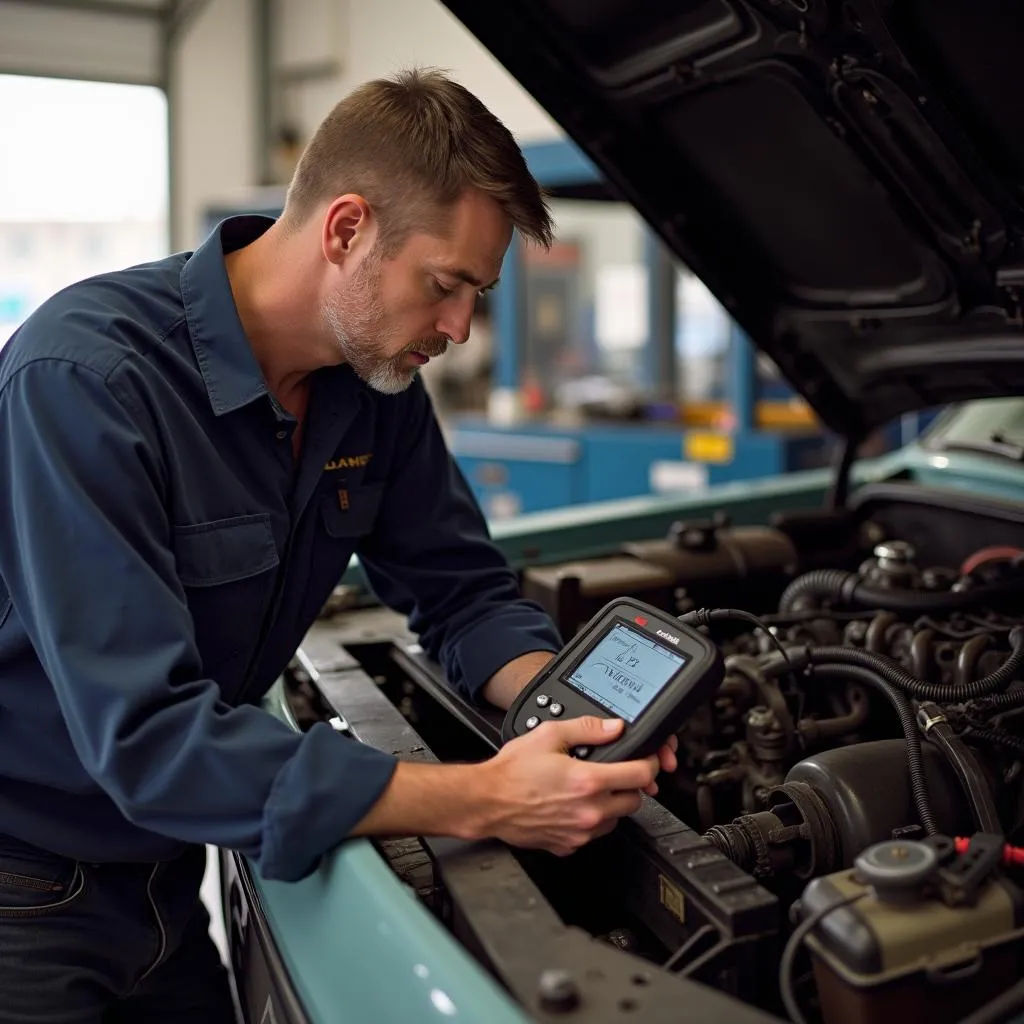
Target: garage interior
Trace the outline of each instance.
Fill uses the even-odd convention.
[[[508,712],[455,688],[429,639],[375,593],[372,544],[356,551],[282,674],[257,706],[301,735],[324,728],[417,765],[483,763],[545,722],[608,707],[586,662],[616,628],[664,660],[677,650],[675,682],[706,643],[717,671],[664,707],[658,742],[674,736],[679,764],[616,828],[564,858],[502,842],[415,834],[345,840],[295,883],[264,877],[245,854],[209,844],[202,894],[241,1024],[427,1020],[620,1022],[779,1021],[861,1024],[888,1014],[935,1022],[1024,1022],[1024,163],[1021,52],[1024,14],[995,0],[682,0],[678,3],[548,0],[483,5],[466,0],[0,0],[0,350],[60,290],[94,276],[196,250],[235,217],[279,217],[299,159],[324,116],[359,84],[410,68],[444,68],[508,127],[551,210],[555,241],[546,249],[513,235],[495,288],[476,299],[469,338],[420,371],[453,464],[523,596],[563,639],[564,675],[537,678]],[[621,693],[645,688],[635,642],[631,667],[600,662]]]

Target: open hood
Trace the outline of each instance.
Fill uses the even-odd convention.
[[[832,429],[854,438],[904,412],[971,398],[1024,393],[1024,345],[1019,302],[1024,276],[1024,4],[1017,0],[443,0],[447,5],[598,165],[616,193],[636,207],[669,246],[703,281]]]

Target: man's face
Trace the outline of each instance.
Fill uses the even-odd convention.
[[[496,283],[503,256],[511,239],[511,223],[498,204],[480,192],[467,192],[452,208],[446,238],[414,233],[395,256],[382,261],[376,246],[321,304],[324,321],[337,340],[343,358],[370,387],[389,395],[408,388],[422,364],[445,353],[449,341],[460,345],[468,339],[477,294]]]

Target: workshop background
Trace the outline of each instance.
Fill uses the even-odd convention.
[[[437,1],[424,0],[0,0],[0,345],[48,294],[84,276],[194,247],[221,217],[246,209],[276,213],[298,152],[320,119],[352,86],[413,64],[445,67],[481,98],[517,136],[537,177],[551,191],[558,242],[548,254],[513,245],[498,289],[481,302],[470,344],[456,348],[426,374],[455,454],[491,521],[596,501],[654,494],[697,492],[717,482],[767,477],[826,464],[834,442],[746,339],[706,289],[670,256],[545,113]],[[910,415],[868,444],[879,452],[914,437],[922,422]]]
[[[1,0],[0,7],[0,109],[6,143],[0,170],[0,340],[56,288],[89,274],[194,246],[221,217],[244,209],[276,213],[300,147],[336,100],[361,81],[413,64],[445,67],[479,95],[515,133],[536,176],[551,194],[559,241],[548,254],[516,245],[505,264],[501,287],[481,302],[471,341],[425,371],[455,454],[489,517],[497,522],[524,513],[639,495],[698,491],[713,483],[770,476],[826,464],[833,442],[696,278],[678,264],[525,91],[436,0]],[[922,424],[912,415],[869,443],[880,452],[914,436]]]

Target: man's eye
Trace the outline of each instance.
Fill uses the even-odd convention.
[[[432,278],[433,289],[438,296],[442,298],[446,298],[454,294],[454,289],[445,288],[436,278]]]

